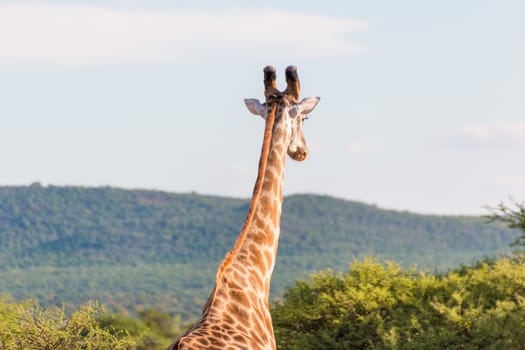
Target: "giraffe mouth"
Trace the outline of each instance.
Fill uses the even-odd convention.
[[[290,147],[287,152],[289,156],[293,159],[297,161],[303,161],[307,158],[308,154],[308,150],[303,148],[291,147]]]

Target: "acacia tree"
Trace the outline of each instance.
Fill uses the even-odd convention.
[[[282,350],[427,350],[454,349],[470,350],[487,349],[525,350],[524,322],[525,318],[525,264],[505,257],[492,263],[483,263],[475,267],[465,268],[460,272],[452,271],[445,275],[433,275],[413,269],[406,270],[394,263],[383,264],[367,258],[363,263],[354,262],[347,273],[322,272],[312,275],[310,279],[297,281],[273,307],[272,316],[275,327],[278,348]]]
[[[503,222],[510,228],[519,230],[523,233],[510,245],[525,249],[525,202],[519,202],[511,198],[510,200],[513,205],[509,206],[502,202],[493,207],[486,207],[489,212],[489,214],[485,216],[490,222]]]
[[[30,300],[22,303],[15,302],[9,298],[0,296],[0,350],[18,350],[22,349],[45,350],[85,349],[96,350],[130,350],[136,348],[137,338],[130,336],[125,332],[115,333],[100,327],[95,317],[99,313],[105,311],[102,307],[95,304],[88,304],[81,307],[68,316],[62,308],[42,308],[35,302]]]

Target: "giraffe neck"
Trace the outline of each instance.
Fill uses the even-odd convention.
[[[222,263],[217,274],[216,288],[223,282],[226,275],[233,270],[242,270],[244,274],[243,278],[249,281],[250,287],[258,292],[260,298],[267,301],[269,294],[269,284],[275,261],[280,230],[280,221],[282,202],[282,186],[284,178],[284,170],[286,155],[286,131],[284,125],[275,121],[280,117],[281,107],[274,103],[268,107],[268,116],[266,124],[265,133],[259,164],[258,174],[245,224],[234,246]]]
[[[262,349],[275,349],[275,341],[268,302],[271,275],[274,267],[280,230],[280,220],[282,200],[282,188],[286,151],[287,130],[280,119],[281,111],[274,102],[268,114],[257,179],[245,224],[233,248],[226,256],[218,270],[215,287],[203,309],[200,321],[176,341],[171,349],[175,349],[178,343],[187,343],[189,347],[179,347],[179,349],[206,349],[204,338],[215,332],[224,339],[236,334],[241,348]]]
[[[284,129],[278,124],[274,126],[266,167],[262,175],[262,181],[260,193],[254,203],[254,209],[253,218],[250,222],[246,221],[246,235],[243,241],[239,242],[239,248],[236,259],[250,268],[248,274],[253,280],[254,275],[263,282],[263,288],[256,283],[254,287],[261,293],[260,297],[267,301],[269,294],[269,285],[275,262],[280,232],[280,223],[282,203],[282,191],[286,154],[286,148],[284,144]]]

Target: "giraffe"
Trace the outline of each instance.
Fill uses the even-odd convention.
[[[299,101],[300,85],[296,67],[292,66],[287,67],[285,72],[287,88],[282,92],[277,89],[275,68],[267,65],[264,69],[265,103],[255,99],[245,99],[245,104],[251,113],[261,116],[265,121],[265,129],[257,176],[246,220],[233,248],[227,254],[218,269],[214,289],[204,306],[200,320],[190,329],[176,340],[167,350],[216,350],[263,349],[268,350],[276,348],[274,335],[269,308],[270,279],[274,268],[280,231],[280,221],[283,196],[282,191],[284,176],[286,153],[294,160],[303,161],[309,155],[302,130],[302,123],[319,102],[320,97],[309,97]]]

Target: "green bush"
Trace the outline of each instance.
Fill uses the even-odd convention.
[[[19,350],[23,349],[40,350],[63,350],[68,349],[113,350],[136,349],[137,339],[129,335],[126,331],[112,332],[99,326],[95,316],[105,309],[95,304],[86,304],[75,311],[68,317],[63,308],[41,308],[36,302],[29,300],[18,304],[7,297],[0,297],[0,350]]]
[[[279,349],[432,349],[525,349],[525,266],[522,262],[505,258],[491,263],[482,263],[477,266],[439,276],[403,269],[395,263],[382,264],[374,260],[368,259],[361,263],[354,263],[346,274],[337,274],[331,271],[314,274],[309,280],[297,281],[295,285],[287,290],[282,300],[274,305],[272,315]]]
[[[96,319],[100,326],[114,334],[119,334],[126,333],[139,339],[137,346],[137,350],[162,350],[167,348],[175,338],[188,328],[188,326],[180,323],[180,317],[173,317],[167,313],[149,309],[138,312],[138,318],[119,314],[106,314]]]

